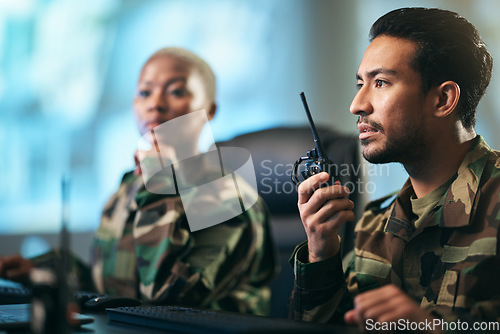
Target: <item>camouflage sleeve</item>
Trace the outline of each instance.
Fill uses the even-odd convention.
[[[343,315],[352,304],[350,296],[346,288],[346,282],[342,268],[342,264],[340,254],[326,260],[314,263],[307,263],[308,252],[307,245],[307,241],[297,246],[290,260],[291,264],[294,266],[295,284],[292,293],[290,308],[289,317],[296,320],[308,321],[322,323],[343,323]]]
[[[141,297],[154,303],[187,305],[262,314],[269,297],[266,286],[274,272],[274,259],[265,259],[266,250],[269,246],[265,207],[259,201],[250,209],[227,222],[194,232],[190,232],[184,215],[179,215],[175,223],[155,228],[154,234],[165,236],[155,239],[162,242],[151,247],[145,244],[150,236],[138,237],[136,242],[142,246],[136,248],[138,258],[139,286]],[[141,225],[140,219],[137,225]]]
[[[147,250],[138,253],[142,255],[138,262],[139,266],[140,291],[144,298],[161,303],[177,303],[187,305],[202,305],[210,300],[210,292],[214,290],[224,274],[219,272],[222,268],[227,258],[231,255],[242,236],[246,223],[242,217],[234,218],[229,222],[191,233],[181,220],[176,223],[172,232],[168,237],[163,239],[168,244],[162,252],[161,258],[152,260],[157,263],[153,266],[140,264],[151,264],[151,257]]]
[[[264,314],[269,306],[270,293],[267,285],[274,274],[275,268],[273,245],[269,231],[267,206],[259,199],[253,206],[225,222],[203,229],[191,232],[183,201],[179,195],[163,195],[149,192],[142,188],[140,179],[130,176],[124,179],[120,188],[107,205],[94,241],[92,255],[93,277],[97,290],[104,293],[135,297],[156,304],[176,304],[238,311],[248,313]],[[197,207],[206,216],[235,204],[227,201],[215,201],[213,197],[224,193],[224,189],[202,197]]]

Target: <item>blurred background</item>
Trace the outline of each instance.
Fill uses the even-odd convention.
[[[11,254],[19,251],[28,256],[44,250],[55,238],[61,224],[61,176],[70,178],[70,232],[88,236],[98,227],[101,210],[106,200],[116,189],[123,173],[133,168],[133,156],[139,136],[135,126],[131,107],[139,70],[149,55],[163,46],[178,46],[194,51],[212,65],[217,77],[218,114],[210,125],[216,141],[226,140],[240,134],[272,127],[301,125],[307,122],[299,97],[299,91],[305,91],[316,123],[334,127],[346,133],[356,134],[355,117],[348,112],[350,102],[356,91],[355,73],[368,42],[368,29],[378,17],[393,9],[406,6],[438,7],[455,11],[464,16],[477,27],[495,60],[500,60],[500,2],[493,0],[445,0],[439,1],[365,0],[88,0],[0,0],[0,254]],[[500,116],[499,69],[495,65],[492,83],[478,110],[477,130],[492,147],[500,148],[499,120]],[[368,188],[370,198],[376,198],[399,189],[407,176],[400,165],[368,166],[368,176],[375,186]],[[83,250],[89,239],[81,238]],[[305,153],[297,151],[297,158]]]

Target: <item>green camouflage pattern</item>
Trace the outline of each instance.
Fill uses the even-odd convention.
[[[416,218],[411,211],[410,198],[414,193],[409,179],[394,200],[386,208],[382,205],[390,196],[369,204],[360,220],[356,225],[356,240],[354,254],[343,272],[340,255],[317,263],[307,263],[307,242],[297,247],[290,261],[294,266],[296,283],[291,300],[290,316],[296,319],[320,322],[343,322],[343,313],[352,308],[353,298],[356,294],[388,284],[394,284],[405,291],[426,310],[446,321],[500,321],[500,263],[498,238],[500,218],[500,157],[498,151],[491,150],[480,135],[458,169],[456,178],[439,201],[421,221],[417,229],[413,223]]]
[[[146,190],[142,178],[130,172],[125,175],[117,192],[113,195],[104,208],[101,223],[96,233],[92,255],[92,274],[94,283],[98,292],[139,298],[151,304],[172,304],[217,309],[263,315],[269,314],[270,290],[268,285],[278,270],[273,242],[271,238],[267,207],[260,199],[249,209],[238,216],[218,225],[194,232],[190,231],[180,196],[152,194]],[[225,205],[223,188],[219,193],[205,200],[209,203],[223,203],[211,206],[212,210],[218,210]],[[244,189],[243,182],[238,183],[241,196],[251,193],[252,189]]]

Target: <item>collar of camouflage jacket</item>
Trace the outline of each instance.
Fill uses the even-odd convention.
[[[428,222],[422,226],[438,225],[448,228],[456,228],[465,226],[469,224],[473,215],[481,193],[480,189],[481,179],[491,152],[490,148],[481,136],[477,136],[474,143],[464,159],[457,172],[457,176],[448,189],[443,197],[436,205],[426,218]],[[410,198],[414,192],[409,178],[392,204],[392,211],[386,226],[385,231],[390,232],[399,237],[407,241],[417,234],[417,230],[412,222],[413,215],[410,203]]]

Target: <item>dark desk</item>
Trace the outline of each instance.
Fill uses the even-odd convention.
[[[212,333],[216,334],[225,333],[294,333],[301,334],[326,333],[359,334],[358,330],[354,327],[316,324],[299,322],[278,318],[246,315],[228,312],[191,309],[181,309],[182,313],[177,313],[179,307],[146,307],[127,309],[120,308],[113,310],[113,317],[115,321],[109,321],[108,315],[104,312],[85,312],[84,315],[93,318],[94,322],[72,329],[70,333],[97,333],[114,334],[123,333],[127,334],[162,333],[192,333],[203,334]],[[2,305],[6,307],[0,312],[7,312],[4,314],[16,314],[15,311],[30,312],[26,303],[16,305]],[[0,330],[0,334],[9,333],[24,334],[30,333],[27,322],[23,322],[19,328],[4,331]],[[143,311],[142,316],[137,316],[137,311]],[[136,322],[143,325],[135,325]],[[14,313],[6,313],[10,311]]]
[[[110,322],[105,312],[93,313],[83,313],[95,319],[93,323],[81,326],[81,328],[72,330],[72,333],[94,333],[99,334],[103,333],[108,334],[143,334],[148,333],[154,334],[161,333],[165,334],[165,331],[157,329],[147,327],[124,324],[117,322]]]
[[[301,334],[308,333],[307,334],[328,332],[331,333],[358,333],[357,329],[353,327],[311,324],[291,322],[281,318],[272,318],[246,315],[222,314],[218,313],[215,322],[216,326],[214,326],[214,318],[208,320],[210,322],[199,321],[197,322],[194,314],[181,322],[168,320],[168,328],[174,327],[180,329],[184,333],[194,332],[203,333],[210,331],[215,332],[216,328],[220,331],[221,328],[234,331],[241,330],[241,324],[243,324],[243,331],[253,330],[259,332],[265,333],[277,329],[282,333],[286,327],[286,333],[293,332]],[[138,333],[142,334],[147,333],[164,333],[167,331],[149,327],[117,322],[110,322],[107,314],[103,311],[99,312],[95,311],[84,311],[83,314],[93,318],[94,322],[72,330],[72,333],[127,333],[131,334]],[[15,285],[10,287],[16,291],[5,290],[4,299],[0,298],[0,303],[7,307],[4,311],[10,310],[13,303],[23,303],[28,304],[31,299],[29,290],[27,293],[22,287]],[[17,334],[22,334],[28,332],[17,328],[14,332]],[[164,327],[165,323],[157,319],[152,320],[161,322],[156,325]],[[145,324],[151,325],[150,319],[146,317]],[[23,307],[28,306],[27,312],[29,312],[29,304]],[[237,324],[236,328],[231,325]],[[0,278],[0,287],[2,282]],[[115,318],[119,320],[124,318]],[[176,324],[182,324],[180,327]],[[0,329],[0,333],[4,333]]]
[[[94,323],[84,325],[79,329],[72,330],[72,333],[95,333],[116,334],[120,333],[131,334],[145,334],[168,333],[164,330],[156,329],[148,327],[127,324],[116,322],[110,322],[105,312],[100,312],[98,313],[86,313],[84,314],[94,318]],[[358,328],[347,326],[337,326],[332,330],[332,325],[326,325],[324,332],[332,334],[338,333],[347,334],[359,334]],[[207,328],[207,332],[214,332],[214,331]],[[184,331],[181,333],[189,333],[189,331]],[[317,333],[317,327],[313,333]]]
[[[81,327],[73,329],[69,332],[74,333],[116,334],[120,333],[131,334],[141,334],[150,333],[154,334],[159,333],[165,333],[165,331],[158,330],[153,328],[123,324],[116,322],[109,322],[107,315],[104,312],[100,313],[86,313],[84,314],[91,317],[95,320],[93,323],[82,325]],[[31,334],[31,331],[27,329],[26,330],[20,329],[12,329],[8,330],[0,330],[0,334],[12,333],[13,334]]]
[[[86,315],[90,316],[94,318],[94,322],[93,323],[81,326],[81,328],[73,330],[72,333],[94,333],[99,334],[103,333],[108,334],[122,334],[120,333],[129,334],[142,334],[149,333],[153,334],[160,333],[165,333],[165,331],[160,330],[141,326],[137,326],[115,322],[110,322],[105,312],[101,312],[97,313],[83,313]]]

